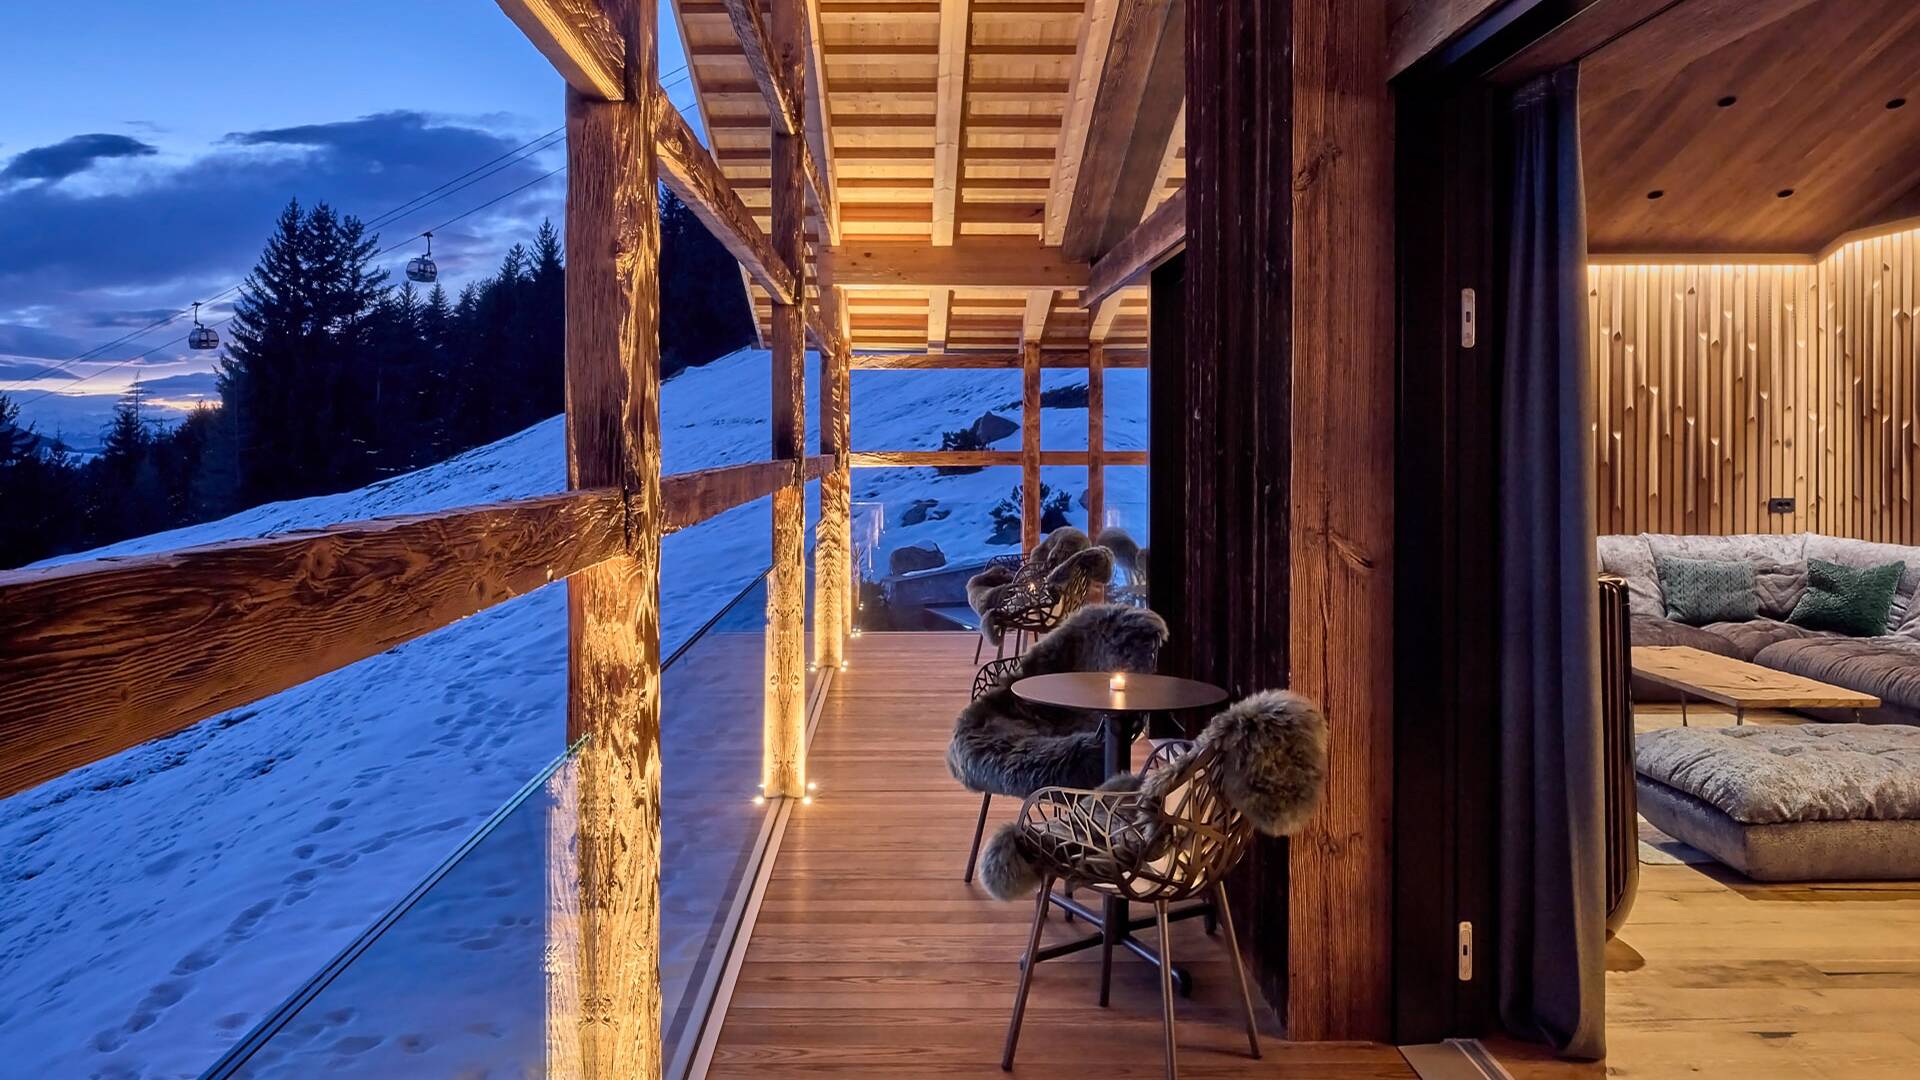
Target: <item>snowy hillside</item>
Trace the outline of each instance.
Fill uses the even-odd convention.
[[[561,749],[565,707],[565,586],[554,585],[327,676],[0,802],[0,1073],[25,1076],[175,1077],[196,1075],[415,884]],[[564,487],[562,424],[558,417],[434,467],[349,493],[257,507],[223,520],[123,543],[88,555],[151,551],[388,514],[418,512],[553,492]],[[663,446],[669,473],[764,458],[769,447],[767,353],[747,350],[669,380],[663,392]],[[965,427],[990,408],[1017,415],[1018,373],[858,372],[854,384],[856,449],[937,448],[941,431]],[[855,499],[886,506],[882,549],[934,542],[954,562],[1009,549],[990,545],[992,507],[1019,479],[1015,468],[949,478],[910,468],[856,472]],[[663,559],[663,634],[671,651],[767,564],[768,519],[764,500],[666,538]],[[1109,445],[1145,447],[1146,373],[1109,374]],[[1144,469],[1118,469],[1109,484],[1113,517],[1143,532]],[[1084,446],[1085,409],[1048,409],[1042,442],[1051,450]],[[668,738],[694,748],[719,727],[689,732],[668,709]],[[1079,497],[1085,469],[1047,469],[1046,481]],[[927,522],[898,526],[901,510],[924,498],[940,501]],[[393,1033],[341,1037],[336,1053],[360,1053]],[[1048,371],[1049,388],[1084,381],[1084,372]],[[488,948],[477,931],[458,947]]]

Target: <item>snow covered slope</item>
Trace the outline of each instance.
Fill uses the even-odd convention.
[[[26,1076],[193,1077],[421,879],[561,748],[565,703],[565,586],[556,584],[275,696],[0,802],[0,1074]],[[152,551],[394,513],[411,513],[553,492],[564,487],[563,427],[559,417],[455,459],[353,492],[257,507],[226,519],[130,541],[73,558]],[[767,353],[747,350],[670,379],[663,390],[663,448],[670,473],[762,458],[769,447]],[[1013,468],[951,478],[906,468],[857,472],[854,497],[888,507],[882,552],[905,543],[937,543],[954,562],[995,552],[989,510],[1019,478]],[[867,373],[855,376],[855,440],[858,449],[937,448],[940,433],[1018,401],[1018,379],[974,372]],[[763,500],[667,538],[663,558],[663,633],[670,651],[767,564],[768,514]],[[1145,446],[1145,372],[1109,375],[1109,445]],[[1084,446],[1085,409],[1048,409],[1042,442],[1051,450]],[[1134,526],[1144,520],[1144,469],[1134,482],[1109,482],[1116,517]],[[938,499],[947,516],[901,528],[897,517],[915,499]],[[1079,495],[1085,470],[1049,469],[1046,480]],[[1084,381],[1083,373],[1048,371],[1049,387]]]

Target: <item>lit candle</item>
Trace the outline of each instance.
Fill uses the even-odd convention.
[[[1123,672],[1116,672],[1110,675],[1109,684],[1110,690],[1115,691],[1122,691],[1126,689],[1127,683],[1126,674]]]

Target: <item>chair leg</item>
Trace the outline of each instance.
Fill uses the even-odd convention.
[[[1178,1080],[1172,974],[1173,960],[1171,952],[1167,902],[1160,901],[1155,904],[1159,938],[1160,958],[1159,970],[1162,994],[1166,1076],[1167,1080]]]
[[[1247,1033],[1252,1057],[1258,1060],[1261,1056],[1258,1038],[1256,1018],[1242,958],[1238,950],[1237,939],[1223,883],[1216,882],[1214,886],[1215,908],[1226,934],[1226,942],[1239,983],[1242,995]]]
[[[1027,949],[1022,959],[1020,976],[1001,1064],[1003,1070],[1010,1071],[1012,1066],[1033,972],[1037,965],[1036,957],[1042,928],[1049,905],[1052,882],[1051,877],[1043,877],[1037,893],[1035,914],[1030,933]]]
[[[1108,1007],[1110,999],[1110,991],[1113,951],[1119,935],[1118,928],[1103,928],[1101,948],[1102,952],[1098,1005],[1103,1008]]]
[[[978,855],[987,819],[991,796],[990,793],[983,793],[982,803],[966,866],[963,882],[970,884],[973,879]]]
[[[980,657],[985,639],[985,633],[983,629],[978,638],[976,645],[976,653],[974,659],[974,665],[978,668],[980,661]]]

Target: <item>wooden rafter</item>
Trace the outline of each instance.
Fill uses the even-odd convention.
[[[1097,347],[1106,341],[1111,334],[1122,304],[1121,294],[1115,293],[1098,302],[1094,307],[1091,313],[1088,333],[1089,341],[1093,347]]]
[[[939,51],[936,95],[934,185],[931,223],[933,243],[937,246],[951,246],[955,238],[961,169],[960,164],[965,124],[965,91],[968,61],[967,50],[970,25],[970,0],[939,0]]]
[[[1055,294],[1052,290],[1041,289],[1031,291],[1027,297],[1022,322],[1021,343],[1038,346],[1042,341]]]
[[[805,76],[805,131],[811,153],[826,191],[831,195],[840,189],[834,153],[833,121],[827,100],[826,68],[823,54],[820,0],[805,0],[807,21],[807,68]],[[840,215],[836,213],[824,215],[830,244],[841,243]]]
[[[947,341],[953,291],[947,288],[934,288],[928,294],[927,348],[930,353],[940,353],[945,351]]]
[[[1043,230],[1043,241],[1050,246],[1057,246],[1062,242],[1079,175],[1094,107],[1112,39],[1113,23],[1118,0],[1090,0],[1086,17],[1081,24],[1074,69],[1066,111],[1055,152],[1055,164],[1050,178]]]
[[[496,0],[502,10],[549,61],[573,89],[586,97],[619,101],[624,97],[623,74],[625,54],[624,40],[597,0]]]
[[[782,304],[792,302],[796,288],[794,270],[777,257],[767,237],[703,144],[698,140],[665,92],[656,87],[654,97],[656,147],[663,180],[694,212],[711,233],[738,260],[752,278]]]
[[[1183,186],[1093,265],[1081,302],[1084,307],[1092,308],[1114,296],[1120,289],[1136,284],[1156,267],[1184,247],[1186,235],[1187,190]]]
[[[1012,370],[1024,367],[1023,354],[1016,352],[970,352],[951,351],[942,353],[856,353],[850,359],[853,370],[926,370],[935,369]],[[1042,369],[1087,367],[1090,355],[1086,351],[1049,349],[1039,352],[1039,362]],[[1105,353],[1105,367],[1110,368],[1145,368],[1149,364],[1145,351],[1108,349]]]
[[[848,244],[834,250],[842,286],[866,289],[897,288],[920,292],[935,288],[1006,287],[1014,289],[1080,289],[1087,283],[1087,265],[1065,258],[1058,248],[1045,248],[1028,241],[973,240],[940,249],[917,243],[878,243]]]
[[[1062,240],[1068,257],[1091,260],[1115,246],[1144,214],[1183,100],[1185,0],[1121,0],[1115,19],[1112,44],[1102,74]]]
[[[805,133],[803,93],[795,89],[802,83],[807,45],[801,41],[802,65],[783,71],[776,59],[775,44],[758,0],[723,0],[746,62],[766,104],[773,134],[792,135]],[[840,231],[837,197],[809,146],[802,144],[799,161],[805,178],[804,188],[829,237],[838,236]],[[800,3],[804,0],[776,0],[777,4]],[[807,36],[803,25],[800,35]]]

